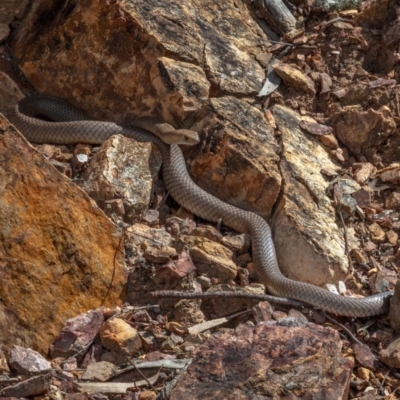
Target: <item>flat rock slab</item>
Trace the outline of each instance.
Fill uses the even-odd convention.
[[[299,124],[305,118],[287,108],[276,105],[273,109],[274,116],[282,134],[283,151],[280,168],[285,184],[282,190],[282,194],[276,207],[271,223],[274,241],[281,270],[284,274],[293,279],[318,285],[323,285],[327,283],[335,283],[340,279],[344,278],[349,265],[345,252],[345,245],[343,232],[338,227],[334,208],[331,204],[331,200],[326,194],[329,182],[320,171],[325,168],[335,170],[339,168],[330,158],[328,153],[318,139],[300,128]],[[354,247],[354,238],[349,227],[348,231],[350,248]]]
[[[60,173],[17,132],[0,113],[0,274],[2,283],[0,289],[0,342],[8,346],[16,344],[46,353],[50,344],[58,333],[66,319],[100,306],[106,294],[115,270],[112,287],[104,304],[115,305],[123,301],[126,275],[123,249],[120,245],[121,232],[80,188]],[[113,257],[117,252],[116,263]]]
[[[247,400],[251,398],[276,400],[281,399],[347,399],[351,372],[354,363],[341,355],[342,344],[338,332],[333,329],[312,324],[302,327],[292,327],[278,326],[275,321],[255,326],[240,325],[234,331],[228,330],[213,335],[201,346],[195,350],[194,360],[180,380],[171,396],[171,400],[204,399]]]

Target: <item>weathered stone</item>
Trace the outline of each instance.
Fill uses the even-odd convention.
[[[382,269],[378,271],[374,274],[370,276],[369,281],[372,293],[380,293],[392,290],[394,289],[398,276],[397,272],[388,268],[382,267]]]
[[[360,264],[364,264],[367,263],[367,259],[364,253],[359,249],[355,249],[357,248],[351,250],[351,255],[354,256],[356,263]]]
[[[142,218],[143,221],[150,225],[155,225],[159,223],[159,218],[160,214],[158,210],[150,209],[148,210],[147,210],[143,213]]]
[[[51,363],[42,356],[37,352],[29,348],[25,348],[20,346],[12,346],[10,354],[9,363],[12,369],[18,373],[24,375],[28,375],[31,373],[44,371],[48,370],[52,368]]]
[[[127,237],[130,243],[136,247],[137,251],[141,253],[147,259],[152,262],[161,263],[167,263],[172,257],[176,255],[176,250],[172,246],[172,238],[170,234],[163,229],[152,228],[142,224],[137,223],[130,227],[126,231]]]
[[[371,204],[371,198],[372,196],[371,191],[362,189],[358,190],[350,195],[356,200],[357,204],[360,208],[365,208],[370,206]]]
[[[194,236],[206,238],[217,243],[220,243],[222,239],[222,234],[215,229],[214,227],[207,225],[205,226],[199,226],[194,229],[193,230],[189,235]]]
[[[42,395],[50,391],[51,386],[51,382],[52,374],[41,375],[32,377],[16,384],[8,386],[4,388],[0,391],[0,395],[3,399],[6,398],[16,398],[18,399],[31,397],[38,396]]]
[[[101,361],[93,363],[88,365],[87,370],[83,373],[82,378],[83,381],[91,381],[104,382],[108,380],[115,372],[115,365],[109,362],[105,361]]]
[[[387,347],[387,348],[380,351],[379,356],[380,360],[387,365],[392,368],[400,368],[400,339],[398,338]]]
[[[86,354],[82,362],[81,366],[84,368],[88,366],[89,364],[101,361],[101,359],[103,352],[102,347],[100,344],[94,343]]]
[[[358,106],[349,106],[342,110],[332,118],[336,128],[336,134],[341,141],[356,154],[364,154],[371,158],[378,148],[387,138],[395,130],[396,124],[392,117],[390,110],[387,107],[377,111],[371,108],[364,111]]]
[[[63,163],[56,160],[50,160],[50,163],[62,174],[69,178],[72,178],[73,173],[72,170],[71,165],[67,163]]]
[[[273,66],[275,72],[281,77],[283,81],[287,86],[292,87],[297,90],[303,92],[313,95],[317,94],[316,93],[314,82],[300,70],[287,64],[282,63],[278,63]]]
[[[375,344],[382,347],[387,347],[393,341],[394,335],[393,331],[392,330],[388,331],[388,330],[379,329],[376,331],[370,336],[369,341],[371,344]]]
[[[376,172],[376,167],[374,166],[370,163],[362,163],[356,170],[354,174],[354,180],[360,184],[364,184],[370,177],[370,176]]]
[[[29,3],[29,0],[2,0],[2,6],[0,10],[0,22],[8,25],[12,23],[15,18],[21,19],[24,14],[25,10]]]
[[[115,318],[105,322],[100,330],[100,336],[102,344],[104,347],[116,353],[132,356],[142,347],[142,343],[140,337],[135,329],[133,328],[126,322],[120,318]]]
[[[126,213],[123,200],[121,199],[111,199],[113,200],[108,200],[104,201],[103,211],[104,211],[107,216],[108,216],[116,223],[124,219]]]
[[[196,280],[200,285],[203,291],[204,291],[211,287],[212,283],[211,284],[211,280],[209,277],[202,275],[201,275],[197,277]]]
[[[333,134],[329,134],[331,135],[323,135],[319,137],[319,139],[323,145],[331,149],[337,149],[339,146],[338,142],[336,138]]]
[[[373,370],[377,368],[379,364],[377,359],[374,355],[371,350],[368,346],[364,344],[354,343],[353,346],[354,353],[357,361],[363,366]]]
[[[375,222],[370,225],[369,224],[368,230],[370,231],[372,240],[377,242],[381,242],[384,241],[385,237],[385,231]]]
[[[392,210],[400,210],[400,193],[396,192],[392,192],[386,200],[386,208]]]
[[[273,309],[269,302],[264,301],[256,304],[253,308],[253,315],[258,325],[262,322],[267,322],[273,319],[272,318]]]
[[[157,397],[157,393],[153,391],[145,390],[140,393],[138,400],[156,400],[158,396]]]
[[[323,168],[338,169],[337,165],[331,161],[323,147],[315,137],[304,133],[298,126],[303,117],[288,109],[280,106],[274,106],[273,112],[282,134],[283,150],[283,157],[281,161],[281,169],[285,184],[281,197],[271,222],[272,231],[280,267],[283,273],[292,279],[308,282],[317,285],[324,285],[344,278],[348,265],[342,231],[338,227],[336,223],[336,212],[326,194],[326,190],[329,184],[319,171]],[[354,243],[354,239],[350,229],[348,230],[350,244]]]
[[[359,184],[355,181],[351,179],[338,178],[340,179],[337,180],[337,184],[340,188],[343,195],[350,195],[360,190],[361,188]]]
[[[197,300],[182,299],[175,304],[173,316],[174,320],[185,326],[189,326],[193,325],[198,324],[205,321],[205,316],[201,309],[200,305],[201,303]]]
[[[177,237],[181,234],[186,235],[190,235],[192,231],[196,228],[196,224],[193,220],[188,218],[182,219],[175,216],[171,217],[166,220],[166,231],[172,235],[172,236]]]
[[[8,75],[4,72],[0,71],[0,111],[9,111],[15,104],[15,103],[24,98],[24,95],[14,80]]]
[[[226,400],[252,398],[281,398],[283,389],[293,398],[321,398],[346,399],[348,395],[348,389],[353,363],[341,355],[342,344],[337,330],[312,324],[299,328],[290,328],[274,325],[270,323],[253,326],[241,325],[233,331],[227,330],[214,335],[194,351],[194,360],[180,380],[171,395],[171,400],[186,399],[222,398]]]
[[[148,246],[147,243],[143,243],[142,247],[143,251],[143,257],[149,261],[151,262],[163,264],[169,262],[177,254],[175,249],[171,247],[161,248],[156,248],[152,246]]]
[[[165,288],[172,287],[182,278],[195,270],[195,266],[194,266],[189,254],[184,252],[179,255],[177,260],[170,260],[167,264],[156,269],[152,278],[155,283],[159,286],[163,286]]]
[[[83,175],[84,179],[83,187],[88,194],[96,201],[101,208],[105,209],[105,201],[117,198],[122,200],[124,204],[125,214],[125,220],[131,222],[138,218],[149,206],[152,195],[153,179],[158,175],[161,165],[161,156],[157,148],[148,143],[140,143],[120,135],[115,135],[102,144],[99,150],[92,159],[90,164]]]
[[[206,275],[211,278],[216,278],[225,281],[236,278],[237,273],[237,266],[232,260],[233,255],[232,251],[222,245],[208,239],[192,236],[183,236],[182,239],[189,247],[189,253],[198,272]]]
[[[3,283],[0,289],[0,313],[8,317],[0,318],[1,342],[6,345],[19,344],[46,352],[66,319],[99,306],[106,295],[106,304],[118,304],[123,298],[126,275],[122,250],[119,245],[121,232],[104,215],[85,193],[72,182],[54,169],[44,157],[30,146],[5,120],[0,117],[0,269]],[[16,298],[24,300],[16,302]]]
[[[367,241],[364,245],[363,250],[368,253],[371,252],[375,251],[377,249],[377,245],[374,243],[370,241]]]
[[[221,243],[235,253],[239,254],[240,255],[247,252],[249,250],[250,246],[250,236],[247,234],[239,234],[241,235],[225,236],[224,236]]]
[[[392,230],[387,231],[386,234],[387,241],[392,245],[395,246],[397,243],[398,238],[398,234],[391,229]]]
[[[87,347],[97,334],[99,331],[100,327],[104,321],[103,313],[99,310],[94,310],[67,320],[62,330],[53,343],[51,347],[51,354],[53,358],[58,357],[63,357],[67,358],[72,355],[81,351]]]

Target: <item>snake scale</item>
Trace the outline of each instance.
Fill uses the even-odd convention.
[[[33,96],[24,99],[18,103],[10,116],[10,120],[25,136],[30,141],[37,143],[70,144],[78,143],[101,144],[112,135],[119,133],[142,142],[152,142],[158,147],[162,155],[164,181],[167,189],[173,198],[182,206],[203,219],[214,222],[222,220],[224,224],[239,232],[249,234],[252,242],[252,257],[260,279],[270,293],[276,296],[294,299],[338,315],[354,317],[366,317],[380,314],[386,312],[392,292],[386,292],[363,298],[351,298],[338,295],[313,285],[288,279],[280,271],[277,260],[270,227],[264,219],[254,213],[240,209],[220,200],[202,189],[194,183],[189,175],[181,149],[177,144],[168,145],[147,130],[154,131],[156,123],[149,119],[138,125],[135,120],[126,125],[94,120],[81,111],[62,100],[43,96]],[[51,122],[37,118],[39,116],[59,122]]]

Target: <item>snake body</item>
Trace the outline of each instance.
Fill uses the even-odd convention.
[[[203,190],[193,182],[187,170],[185,161],[181,150],[177,144],[167,144],[143,128],[157,129],[149,119],[138,128],[135,120],[128,125],[93,120],[81,111],[59,99],[36,97],[27,97],[17,104],[10,118],[11,122],[23,133],[28,140],[37,143],[71,144],[80,143],[100,144],[113,135],[119,133],[142,142],[152,142],[160,149],[163,162],[163,176],[166,187],[173,198],[182,206],[203,219],[215,222],[221,219],[225,224],[236,231],[249,234],[251,238],[253,261],[261,281],[270,293],[279,297],[285,297],[297,300],[338,315],[354,317],[366,317],[380,314],[386,312],[392,292],[386,292],[363,298],[351,298],[338,295],[313,285],[289,279],[282,274],[279,268],[269,225],[257,214],[243,210],[224,202]],[[59,122],[50,122],[35,118],[39,115]]]

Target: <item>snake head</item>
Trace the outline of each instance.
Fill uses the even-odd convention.
[[[178,144],[187,145],[195,145],[199,143],[200,141],[199,137],[197,132],[191,130],[183,129],[178,129],[174,132],[176,132],[176,138],[174,143]]]

